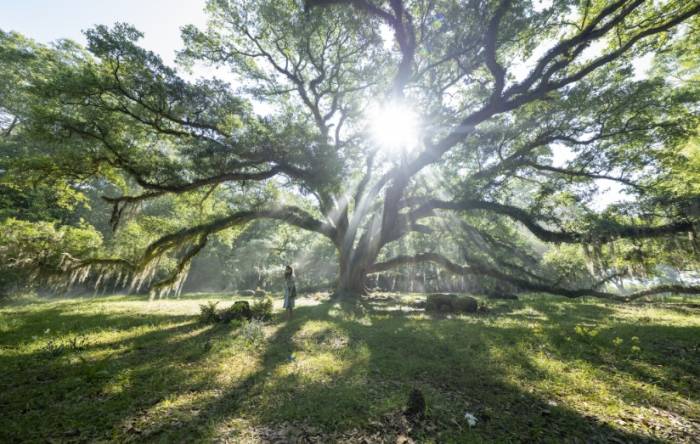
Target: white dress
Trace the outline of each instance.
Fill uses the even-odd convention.
[[[285,278],[285,286],[284,301],[283,308],[287,309],[289,308],[293,308],[295,304],[296,291],[295,284],[293,277]]]

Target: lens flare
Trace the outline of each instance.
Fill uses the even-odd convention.
[[[394,152],[409,151],[417,147],[419,140],[419,119],[417,113],[405,104],[392,102],[381,106],[374,107],[368,114],[369,126],[372,139],[383,149]]]

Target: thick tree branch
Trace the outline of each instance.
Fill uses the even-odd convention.
[[[487,276],[503,282],[507,282],[525,291],[540,292],[563,296],[569,298],[576,298],[586,296],[623,301],[631,301],[642,297],[665,293],[692,294],[700,294],[700,286],[662,285],[643,290],[626,295],[620,295],[589,288],[572,289],[550,285],[540,282],[534,282],[504,273],[497,269],[478,263],[474,263],[466,266],[458,265],[441,255],[434,253],[421,253],[414,256],[399,256],[383,262],[374,264],[369,270],[370,273],[377,273],[400,267],[404,265],[431,262],[437,264],[451,273],[464,276],[468,275]]]
[[[498,35],[500,23],[511,3],[511,0],[501,0],[492,18],[489,23],[486,33],[484,46],[485,52],[485,62],[487,67],[490,71],[494,79],[494,85],[491,98],[492,101],[499,101],[505,84],[505,78],[506,72],[502,65],[497,60],[497,47]]]
[[[207,236],[231,227],[245,224],[254,220],[266,218],[278,220],[303,229],[319,233],[331,239],[335,238],[335,228],[314,218],[301,208],[293,206],[285,206],[280,208],[241,211],[220,219],[204,224],[185,229],[162,237],[148,246],[143,256],[142,263],[145,265],[164,252],[178,245],[185,240],[203,236]]]
[[[547,242],[562,243],[579,243],[591,240],[606,242],[621,238],[639,239],[644,238],[654,238],[693,230],[693,223],[689,221],[678,221],[663,225],[653,226],[644,226],[624,225],[614,221],[607,221],[606,227],[601,227],[596,231],[581,233],[549,230],[541,225],[537,217],[518,207],[492,202],[478,200],[444,201],[436,199],[430,199],[410,213],[412,221],[432,215],[435,209],[463,211],[480,210],[503,215],[523,224],[527,229],[540,239]]]
[[[549,92],[554,91],[582,79],[595,70],[619,58],[641,39],[664,32],[692,17],[700,12],[700,5],[696,5],[661,24],[643,30],[631,37],[616,49],[595,59],[575,72],[556,81],[550,82],[553,72],[545,74],[540,85],[529,93],[524,93],[527,88],[523,89],[524,85],[528,83],[529,77],[521,84],[517,85],[505,93],[504,97],[513,96],[515,92],[523,91],[523,95],[509,100],[516,106],[541,98]],[[619,23],[644,1],[638,0],[624,9],[620,15],[596,32],[590,34],[598,37],[583,37],[587,42],[605,34],[612,28],[612,23]],[[573,58],[570,58],[556,67],[556,72],[573,63]]]
[[[313,8],[336,4],[345,5],[350,5],[383,21],[394,30],[395,37],[402,55],[393,84],[393,91],[396,96],[401,97],[405,86],[411,78],[416,48],[416,40],[413,19],[401,0],[390,0],[389,2],[392,12],[387,11],[367,0],[307,0],[304,5],[307,11]]]
[[[541,171],[545,171],[571,177],[583,177],[593,179],[603,179],[618,182],[640,191],[644,191],[644,187],[634,182],[623,177],[611,176],[610,175],[593,173],[581,170],[572,170],[564,168],[560,168],[548,165],[544,165],[529,161],[525,161],[520,164]]]
[[[407,164],[388,172],[380,179],[375,188],[380,188],[400,176],[412,177],[425,167],[439,160],[442,155],[464,140],[481,123],[495,115],[507,112],[543,98],[550,92],[582,79],[595,70],[619,58],[637,42],[643,38],[666,31],[700,12],[700,5],[694,6],[659,25],[640,31],[617,49],[596,59],[576,72],[555,82],[548,82],[555,71],[544,72],[549,62],[575,48],[580,48],[574,55],[578,55],[591,41],[603,36],[635,10],[644,0],[638,0],[626,5],[627,0],[620,0],[601,11],[581,33],[560,43],[543,57],[530,75],[522,82],[508,89],[503,95],[504,101],[490,101],[479,109],[463,119],[455,129],[443,138],[427,147],[419,156]],[[558,64],[555,70],[560,70],[572,63],[575,57],[568,57],[565,64]],[[542,80],[541,84],[533,90],[526,92],[538,80]],[[600,28],[594,29],[598,24],[605,22]],[[612,15],[619,11],[618,15],[608,19]]]

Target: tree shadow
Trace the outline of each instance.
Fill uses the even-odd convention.
[[[266,328],[274,331],[259,352],[249,353],[246,371],[225,367],[227,355],[235,352],[229,339],[238,333],[227,327],[204,327],[195,323],[193,316],[88,314],[73,314],[51,306],[40,313],[24,313],[28,318],[0,340],[2,346],[18,346],[31,333],[49,324],[45,317],[63,320],[60,333],[87,334],[96,329],[114,328],[132,333],[86,346],[87,362],[81,361],[77,351],[49,360],[40,351],[0,354],[0,363],[7,376],[1,379],[0,409],[9,413],[0,420],[0,441],[35,440],[199,441],[256,439],[264,441],[319,442],[367,439],[371,442],[392,442],[402,433],[419,441],[458,442],[654,442],[660,439],[619,429],[527,387],[528,381],[546,381],[551,374],[536,363],[527,351],[544,341],[546,351],[564,362],[581,359],[555,330],[563,326],[600,321],[614,312],[610,307],[579,304],[547,309],[537,302],[517,301],[496,315],[449,318],[437,321],[417,313],[393,310],[394,300],[364,300],[354,303],[334,299],[297,308],[290,322],[278,315]],[[412,427],[400,414],[411,389],[418,388],[425,394],[428,408],[426,420]],[[529,322],[543,315],[551,329],[533,333]],[[605,363],[605,353],[594,351],[588,358],[594,366]],[[469,411],[480,421],[471,429],[463,417]],[[669,328],[662,336],[672,344],[679,332]],[[649,377],[632,366],[627,371],[635,378]],[[621,325],[617,334],[632,334],[631,326]],[[643,358],[642,364],[656,365],[656,357]],[[230,383],[218,381],[231,373]],[[689,374],[697,369],[691,366],[682,370]],[[221,358],[211,362],[213,350]],[[690,330],[681,334],[682,339],[695,332]],[[677,385],[663,385],[668,391]],[[43,424],[32,429],[28,424]]]
[[[62,441],[111,440],[121,427],[131,427],[124,422],[138,412],[155,405],[171,396],[206,386],[206,375],[196,372],[196,364],[207,356],[210,342],[230,333],[230,329],[201,326],[190,316],[148,314],[143,316],[107,314],[71,313],[71,304],[23,313],[25,320],[0,338],[0,408],[4,413],[0,417],[0,442],[57,440]],[[94,342],[78,340],[73,343],[69,340],[105,331],[116,338]],[[30,347],[26,343],[28,338],[45,345]]]
[[[508,365],[520,367],[532,375],[547,376],[523,354],[513,351],[505,361],[495,357],[495,350],[504,349],[528,333],[527,329],[495,327],[483,322],[467,324],[457,319],[437,323],[429,319],[394,316],[372,317],[373,304],[364,302],[347,313],[340,302],[332,301],[298,311],[292,321],[282,325],[270,339],[258,370],[202,409],[200,416],[188,424],[188,430],[197,430],[194,439],[244,439],[251,425],[283,424],[281,438],[294,442],[324,442],[345,439],[370,439],[394,431],[394,436],[385,436],[387,442],[395,440],[398,433],[410,433],[416,440],[433,439],[462,442],[480,441],[519,442],[606,442],[611,439],[626,442],[653,442],[654,438],[627,432],[585,416],[570,408],[550,402],[510,382],[506,376]],[[429,408],[426,421],[421,425],[403,430],[396,424],[408,394],[414,386],[422,390],[427,399]],[[318,355],[344,363],[326,374],[310,373],[302,367],[295,367],[293,353],[306,353],[310,348]],[[326,328],[347,338],[342,347],[334,347],[325,333],[307,337],[317,343],[310,345],[299,338],[306,323],[327,323]],[[471,429],[464,421],[465,412],[475,412],[482,422],[478,428]],[[281,437],[264,427],[257,438]],[[235,419],[241,415],[251,420],[243,426],[237,426]],[[204,418],[219,425],[217,429],[206,428]]]

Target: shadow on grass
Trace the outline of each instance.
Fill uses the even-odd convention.
[[[28,442],[112,439],[122,433],[121,429],[131,427],[124,422],[135,413],[154,405],[174,394],[199,389],[206,381],[205,375],[196,372],[196,363],[206,357],[211,340],[229,333],[229,329],[206,327],[196,324],[192,316],[74,313],[69,310],[76,305],[71,303],[36,311],[22,310],[17,313],[24,321],[1,338],[0,346],[0,407],[0,442]],[[105,333],[116,338],[90,343],[91,335]],[[28,347],[26,342],[33,340],[45,345]],[[66,338],[89,338],[72,344]],[[47,347],[51,338],[61,347]]]
[[[376,312],[371,303],[345,305],[340,303],[327,302],[315,307],[305,307],[296,311],[294,320],[280,326],[262,357],[260,369],[204,407],[197,418],[193,418],[188,428],[197,431],[196,439],[226,438],[236,441],[245,437],[248,430],[236,426],[235,418],[243,416],[260,425],[286,423],[293,424],[285,438],[292,441],[308,439],[307,425],[326,432],[321,441],[352,437],[358,439],[376,432],[390,441],[396,438],[385,434],[391,431],[411,389],[417,387],[425,393],[429,409],[426,424],[412,431],[415,439],[433,439],[462,442],[478,441],[519,442],[605,442],[616,439],[626,442],[655,441],[649,437],[625,432],[525,391],[508,380],[508,366],[518,367],[534,378],[548,377],[512,346],[528,333],[528,329],[493,327],[482,321],[466,323],[458,319],[436,322],[423,318],[414,319],[386,314],[383,306]],[[314,353],[346,364],[330,369],[326,374],[310,373],[290,359],[295,353],[304,354],[309,348],[300,346],[299,335],[306,324],[314,322],[327,323],[326,328],[346,338],[346,347],[336,348],[324,344],[326,335],[320,334]],[[475,412],[484,423],[471,430],[463,419],[464,412]],[[505,360],[497,353],[512,348]],[[205,421],[217,424],[214,428],[201,427]]]
[[[615,311],[603,305],[570,304],[564,307],[546,307],[527,301],[508,302],[489,315],[438,320],[405,312],[398,299],[326,302],[298,308],[288,323],[279,315],[271,325],[276,330],[250,364],[251,372],[230,385],[219,384],[215,379],[223,370],[205,362],[212,349],[211,343],[230,336],[231,329],[204,327],[195,323],[193,316],[80,314],[53,307],[34,313],[24,309],[19,316],[24,320],[0,342],[11,353],[1,353],[0,409],[9,413],[0,417],[0,441],[88,440],[147,441],[206,441],[214,439],[237,441],[251,436],[266,437],[264,429],[281,428],[284,422],[292,425],[287,441],[305,441],[310,433],[319,433],[323,442],[378,434],[393,442],[398,432],[396,421],[412,388],[419,388],[426,396],[429,414],[423,425],[410,432],[415,439],[454,442],[490,441],[495,442],[646,442],[655,438],[623,431],[532,392],[521,381],[544,381],[551,375],[533,362],[530,352],[542,342],[563,362],[585,359],[595,365],[606,365],[605,333],[597,338],[601,341],[573,350],[562,332],[576,324],[601,322]],[[86,334],[99,329],[115,329],[134,333],[86,346],[87,361],[82,361],[77,352],[49,360],[40,352],[19,354],[22,342],[48,324],[61,333]],[[636,378],[651,377],[642,370],[656,364],[660,356],[651,354],[624,369]],[[643,326],[620,325],[615,333],[652,337],[656,332]],[[661,338],[671,344],[695,332],[666,327]],[[524,325],[534,319],[544,319],[550,327],[536,335]],[[698,369],[672,361],[670,371],[691,374]],[[157,405],[189,414],[178,416],[152,413]],[[479,417],[479,425],[471,430],[463,419],[466,411]],[[500,316],[518,321],[499,326],[492,321]],[[662,387],[670,390],[677,386],[672,382]],[[247,428],[251,425],[261,428],[253,432]]]

